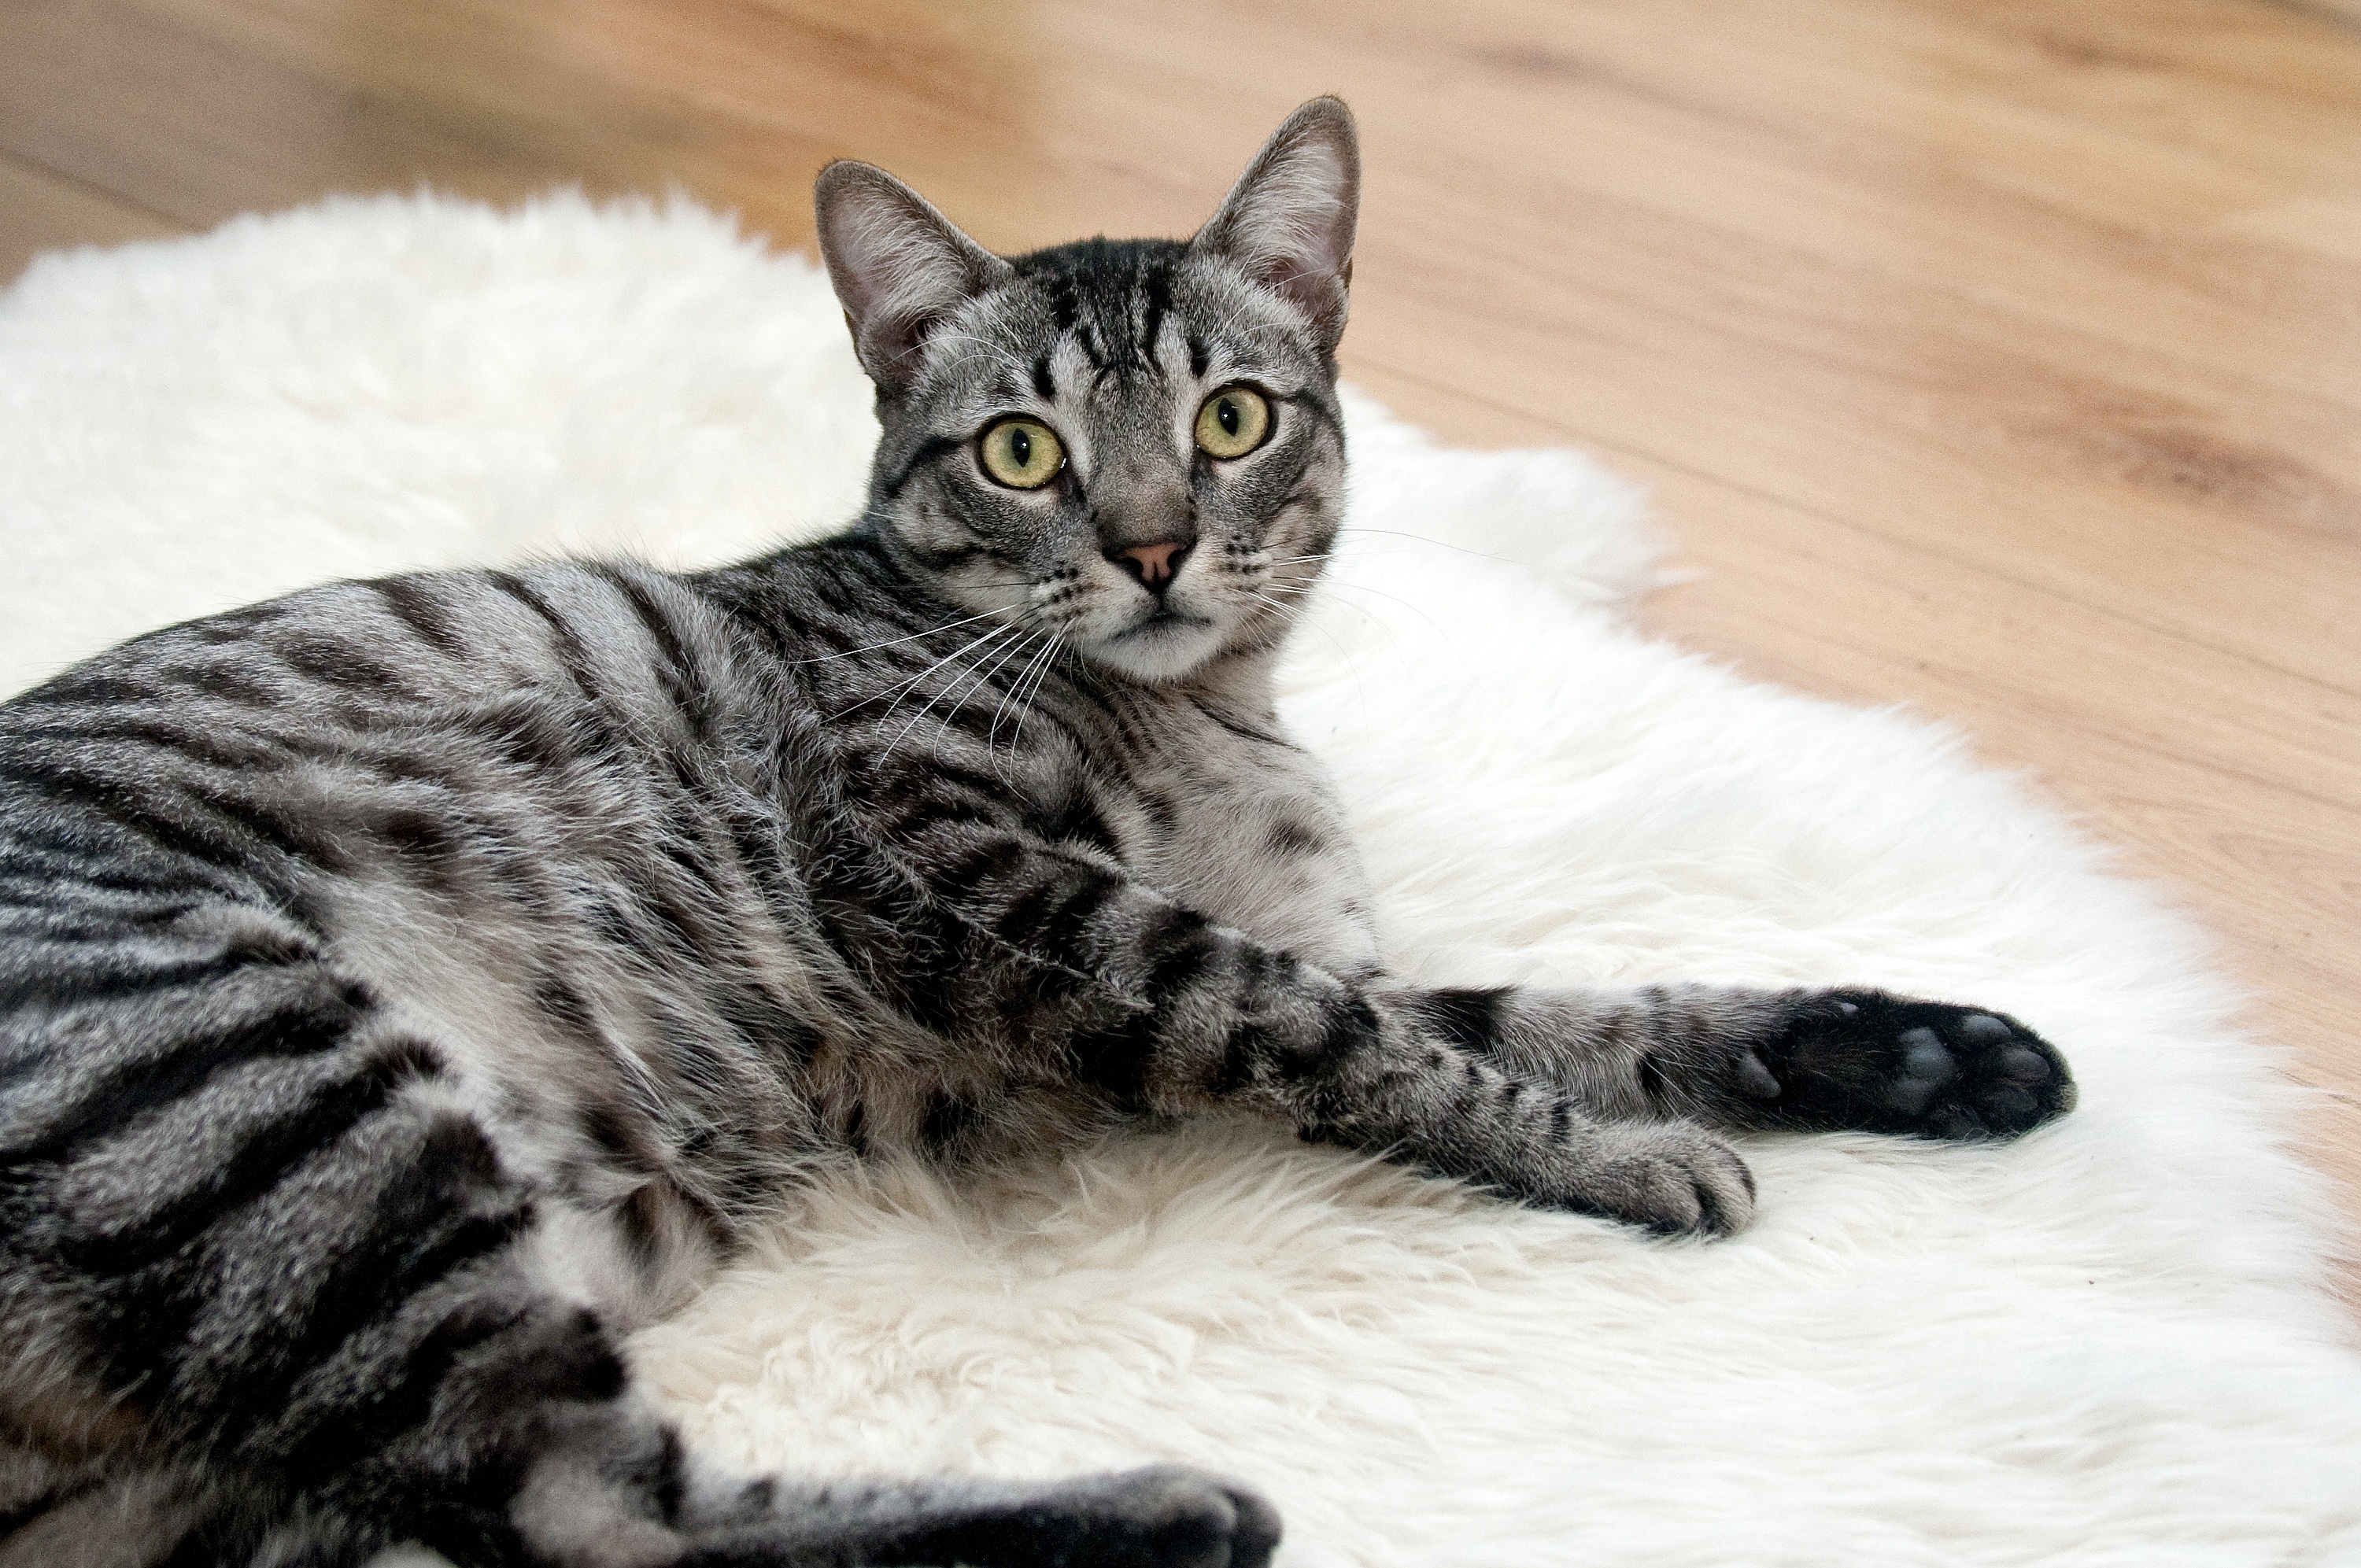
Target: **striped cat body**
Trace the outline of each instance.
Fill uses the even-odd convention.
[[[879,170],[832,165],[818,187],[823,247],[878,396],[882,436],[866,515],[840,536],[706,574],[593,562],[334,585],[137,639],[0,707],[0,1563],[345,1563],[413,1539],[463,1563],[1261,1564],[1278,1539],[1277,1517],[1244,1486],[1172,1466],[1049,1485],[744,1478],[697,1463],[631,1382],[620,1336],[679,1303],[804,1175],[829,1161],[890,1153],[972,1167],[1157,1116],[1251,1115],[1547,1203],[1670,1232],[1728,1232],[1748,1217],[1752,1179],[1715,1126],[1844,1127],[1960,1137],[2015,1134],[2071,1104],[2063,1062],[2011,1019],[1871,992],[1423,990],[1389,976],[1331,786],[1276,717],[1271,667],[1338,533],[1345,466],[1333,354],[1344,323],[1358,166],[1349,117],[1321,99],[1285,124],[1198,236],[994,257]]]

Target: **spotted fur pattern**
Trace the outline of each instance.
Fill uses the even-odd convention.
[[[415,1539],[466,1564],[1051,1563],[1259,1568],[1279,1535],[1271,1509],[1232,1482],[1169,1467],[1051,1486],[840,1485],[723,1475],[696,1463],[631,1385],[618,1337],[678,1301],[804,1171],[874,1150],[972,1164],[1153,1115],[1243,1114],[1479,1182],[1508,1197],[1686,1234],[1742,1225],[1752,1182],[1711,1124],[2006,1135],[2065,1109],[2071,1084],[2055,1052],[2008,1018],[1866,992],[1417,990],[1388,976],[1329,784],[1274,715],[1270,666],[1337,533],[1344,458],[1332,355],[1344,321],[1357,165],[1349,118],[1327,99],[1290,119],[1193,242],[1082,243],[1012,259],[989,255],[879,170],[839,164],[819,188],[823,245],[878,395],[883,433],[866,517],[842,536],[705,575],[598,562],[336,585],[139,638],[0,707],[0,1534],[5,1563],[335,1563]],[[1014,414],[1057,433],[1065,466],[1037,489],[1002,487],[981,466],[978,433]],[[1209,394],[1244,385],[1268,402],[1268,439],[1217,460],[1191,433]]]

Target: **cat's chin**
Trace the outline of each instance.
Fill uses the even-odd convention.
[[[1180,679],[1200,667],[1222,649],[1226,629],[1212,619],[1179,610],[1160,610],[1123,630],[1083,645],[1081,650],[1090,660],[1141,684],[1159,685]]]

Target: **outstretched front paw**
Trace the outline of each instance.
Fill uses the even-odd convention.
[[[1955,1139],[2013,1137],[2071,1110],[2077,1096],[2072,1078],[2061,1055],[2022,1023],[1996,1013],[1847,988],[1806,997],[1778,1036],[1755,1047],[1752,1054],[1764,1073],[1744,1075],[1765,1124],[1818,1130],[1851,1129]]]
[[[1744,1228],[1752,1217],[1756,1193],[1752,1176],[1734,1149],[1721,1138],[1699,1127],[1678,1124],[1611,1124],[1592,1130],[1545,1190],[1522,1193],[1528,1200],[1634,1223],[1663,1235],[1728,1236]]]

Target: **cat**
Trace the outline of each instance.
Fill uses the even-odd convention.
[[[620,1336],[678,1303],[816,1166],[874,1151],[973,1167],[1151,1117],[1244,1114],[1545,1205],[1673,1234],[1726,1234],[1748,1222],[1753,1181],[1718,1128],[1853,1129],[1951,1138],[2013,1136],[2070,1108],[2072,1078],[2048,1043],[2004,1014],[1863,990],[1422,988],[1389,975],[1331,784],[1274,714],[1271,669],[1339,533],[1345,456],[1334,356],[1346,315],[1360,166],[1348,111],[1320,98],[1288,118],[1190,241],[1081,242],[1003,258],[877,168],[839,161],[816,185],[819,239],[883,426],[865,513],[840,535],[719,570],[674,575],[616,560],[340,583],[137,638],[0,707],[0,1552],[6,1564],[347,1563],[408,1541],[467,1564],[1022,1564],[1260,1568],[1280,1536],[1277,1514],[1246,1486],[1173,1465],[1049,1484],[743,1478],[696,1461],[631,1380]]]

